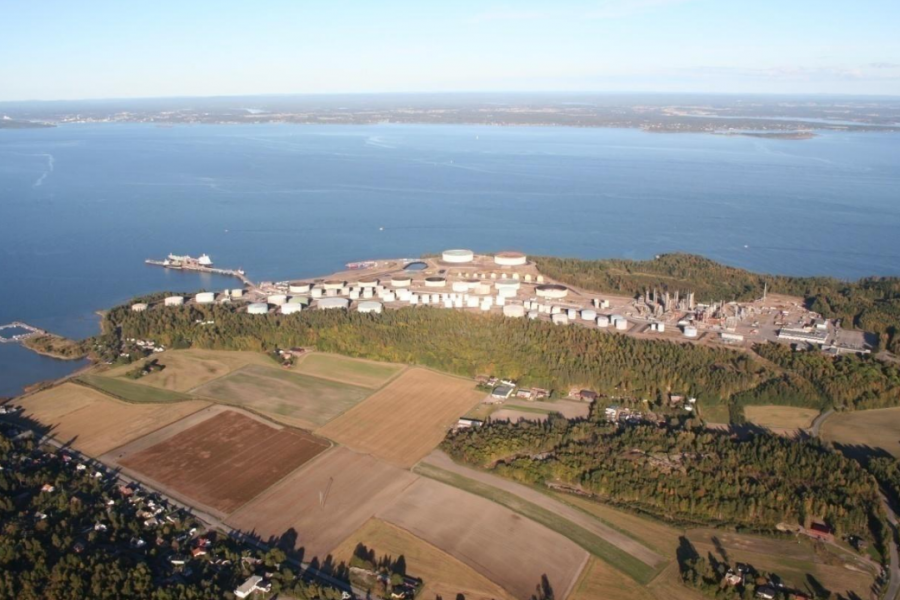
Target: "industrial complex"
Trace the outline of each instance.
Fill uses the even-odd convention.
[[[170,255],[165,261],[146,261],[163,267],[210,271],[237,277],[245,285],[221,292],[200,292],[191,297],[169,296],[163,305],[230,303],[252,315],[292,314],[307,310],[342,309],[374,314],[407,306],[421,306],[499,314],[509,318],[541,319],[560,325],[577,325],[636,336],[732,346],[742,346],[765,341],[817,347],[832,353],[869,352],[864,333],[842,330],[837,322],[829,322],[803,307],[799,299],[765,294],[754,302],[697,302],[693,290],[668,292],[649,288],[636,297],[597,294],[547,279],[523,253],[507,251],[485,256],[468,249],[449,249],[434,257],[360,261],[346,264],[346,270],[319,279],[252,283],[241,270],[213,269],[211,258]],[[148,310],[142,302],[131,307],[136,311]]]

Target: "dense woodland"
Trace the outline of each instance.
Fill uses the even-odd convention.
[[[553,484],[606,503],[625,506],[663,520],[684,525],[734,526],[750,530],[773,531],[779,523],[807,525],[810,518],[822,518],[840,534],[853,534],[881,540],[881,512],[875,479],[855,462],[813,440],[798,441],[768,434],[753,435],[742,441],[728,434],[699,428],[659,427],[652,425],[613,427],[597,418],[573,423],[559,417],[544,423],[521,423],[495,422],[479,428],[465,429],[449,434],[442,447],[455,459],[528,484]]]
[[[640,339],[578,327],[560,327],[545,322],[423,307],[410,307],[374,315],[339,310],[306,312],[292,315],[248,315],[227,305],[191,306],[161,308],[135,313],[122,306],[107,313],[106,331],[112,332],[93,341],[100,356],[114,360],[123,338],[151,339],[168,347],[267,351],[277,347],[316,346],[319,350],[372,359],[424,365],[460,375],[493,374],[560,391],[579,385],[610,396],[643,398],[656,405],[663,404],[669,393],[697,396],[702,406],[721,404],[781,404],[820,408],[833,405],[840,410],[900,405],[900,375],[897,368],[872,358],[832,357],[817,353],[795,353],[781,345],[758,346],[756,352],[777,365],[764,362],[750,353],[686,343]]]
[[[340,591],[306,582],[283,564],[285,554],[277,549],[264,554],[244,548],[230,538],[216,537],[204,556],[192,557],[190,551],[195,545],[187,531],[195,525],[189,517],[161,521],[161,525],[149,529],[137,514],[138,506],[124,499],[113,476],[95,477],[93,468],[77,469],[78,461],[57,451],[40,449],[30,440],[12,441],[10,429],[0,427],[0,599],[32,600],[133,599],[172,600],[219,600],[232,597],[232,591],[259,567],[272,572],[273,590],[282,590],[301,600],[320,598],[324,600],[340,598]],[[174,566],[173,557],[184,556],[185,565]],[[143,540],[145,547],[136,546],[135,540]]]
[[[787,294],[804,298],[807,307],[829,318],[841,319],[847,328],[854,327],[880,334],[883,348],[900,353],[900,277],[869,277],[852,283],[826,277],[798,277],[763,275],[720,264],[700,256],[676,253],[661,255],[654,260],[640,261],[618,259],[586,260],[550,257],[533,257],[538,269],[547,276],[571,285],[594,291],[632,295],[641,294],[646,289],[694,291],[698,302],[742,300],[752,300],[761,297],[767,284],[769,293]]]

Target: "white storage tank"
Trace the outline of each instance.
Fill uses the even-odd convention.
[[[410,277],[402,275],[396,275],[391,278],[391,286],[395,288],[404,288],[408,287],[413,283]]]
[[[443,262],[450,263],[459,264],[472,262],[474,259],[474,254],[471,250],[463,249],[450,249],[452,250],[447,250],[442,253],[442,258]]]
[[[363,313],[382,313],[383,309],[383,305],[379,302],[375,301],[364,301],[360,302],[357,308],[358,312]]]
[[[539,315],[539,311],[533,310],[528,312],[527,316],[530,320],[534,320],[538,319]]]
[[[527,257],[525,254],[518,252],[500,252],[494,256],[494,263],[501,266],[522,266],[527,264]]]
[[[499,291],[506,290],[510,290],[514,292],[520,289],[521,285],[518,280],[513,279],[511,280],[499,280],[494,284],[495,288]]]
[[[433,276],[425,278],[424,283],[425,287],[434,288],[443,288],[446,284],[446,280],[444,277],[436,276]]]
[[[299,304],[304,306],[308,306],[311,302],[310,297],[306,296],[293,296],[288,299],[288,304]]]
[[[685,325],[683,329],[684,336],[688,338],[696,338],[698,335],[698,331],[696,327],[692,325]]]
[[[556,284],[546,284],[537,286],[535,290],[536,295],[540,297],[554,299],[560,299],[566,297],[568,293],[568,288],[562,285]]]
[[[503,315],[506,317],[517,318],[521,318],[525,316],[525,310],[524,306],[520,305],[513,305],[512,304],[503,306]]]
[[[419,300],[421,304],[430,304],[431,302],[430,298],[431,298],[429,294],[421,294],[423,295],[419,296]]]
[[[243,297],[245,291],[241,288],[238,288],[230,290],[230,294],[231,298],[239,299]]]
[[[369,288],[376,288],[379,284],[379,280],[375,279],[362,279],[358,281],[358,286],[364,289]]]
[[[334,297],[329,298],[323,298],[318,301],[317,305],[319,309],[345,309],[349,307],[350,302],[347,298]]]
[[[578,317],[578,312],[575,308],[571,308],[566,311],[567,316],[569,320],[576,320]]]
[[[252,314],[256,315],[268,313],[268,305],[265,303],[253,303],[248,305],[247,310],[248,314]]]
[[[467,297],[466,300],[466,306],[469,308],[477,308],[479,305],[479,298],[473,296],[471,297]]]
[[[349,293],[348,297],[352,300],[356,300],[360,298],[360,290],[357,288],[353,288]]]
[[[325,290],[338,290],[342,289],[345,285],[345,281],[332,280],[328,280],[330,281],[325,281],[322,285]]]
[[[131,310],[134,312],[143,312],[147,310],[148,306],[148,304],[144,303],[136,303],[131,306]]]
[[[362,289],[362,298],[366,299],[370,299],[374,296],[374,292],[373,288],[365,287],[363,288]]]
[[[386,292],[382,295],[382,299],[386,302],[393,302],[397,300],[396,294],[393,292]]]
[[[289,304],[291,303],[282,305],[280,309],[281,313],[286,315],[290,314],[299,313],[303,309],[303,305],[299,304]]]
[[[287,296],[283,294],[275,294],[267,296],[267,303],[272,305],[279,306],[283,305],[287,303]]]
[[[610,322],[608,317],[604,315],[599,315],[596,320],[597,327],[606,328],[608,327]]]
[[[624,319],[620,319],[615,322],[615,326],[616,330],[623,331],[627,330],[629,326],[628,321]]]
[[[312,285],[309,283],[299,282],[295,282],[290,284],[288,289],[289,293],[294,294],[307,294],[310,292]]]
[[[558,313],[551,316],[551,322],[558,325],[563,325],[568,324],[568,318],[566,314],[562,313]]]
[[[318,287],[313,287],[310,291],[311,297],[315,299],[321,298],[323,295],[323,289]]]
[[[454,281],[451,286],[451,289],[455,292],[460,293],[467,292],[469,288],[468,282],[463,281]]]
[[[197,304],[210,304],[214,303],[215,299],[215,292],[200,292],[195,295],[194,299]]]
[[[491,294],[492,290],[490,285],[486,284],[477,284],[472,289],[472,293],[483,296]]]
[[[581,316],[582,320],[589,321],[593,321],[597,318],[597,314],[595,310],[589,309],[581,309]]]
[[[164,302],[165,306],[180,306],[184,304],[184,296],[170,296],[166,297]]]

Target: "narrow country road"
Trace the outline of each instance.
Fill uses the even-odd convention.
[[[896,541],[898,538],[898,519],[891,505],[886,496],[882,494],[881,496],[883,505],[885,509],[891,529],[892,541],[889,546],[890,552],[890,578],[888,588],[884,598],[887,600],[897,600],[900,589],[900,556],[898,556],[898,550]]]
[[[810,435],[817,438],[820,437],[820,430],[823,423],[832,415],[834,411],[833,409],[829,409],[816,417],[813,422],[810,429]]]

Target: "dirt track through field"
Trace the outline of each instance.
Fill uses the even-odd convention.
[[[638,541],[611,527],[594,517],[576,508],[529,487],[495,475],[457,464],[451,458],[441,451],[434,451],[422,462],[508,492],[564,518],[603,539],[649,566],[658,567],[665,563],[666,559]]]
[[[518,598],[525,600],[531,597],[542,576],[546,575],[558,598],[565,598],[574,585],[589,556],[587,552],[566,538],[493,502],[432,480],[419,479],[393,504],[375,516],[400,527],[432,544],[468,565]]]
[[[276,428],[258,420],[229,409],[174,435],[168,439],[126,457],[119,462],[122,466],[149,477],[185,496],[226,514],[235,510],[295,469],[325,450],[328,446],[326,442],[303,432],[286,428]]]

